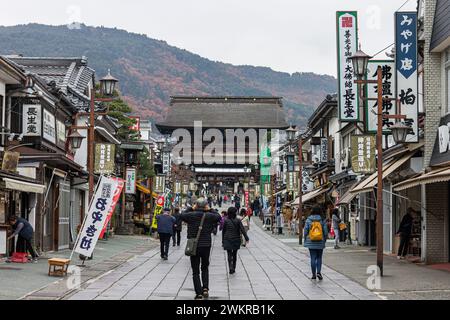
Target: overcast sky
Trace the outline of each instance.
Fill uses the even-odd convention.
[[[9,1],[7,7],[0,11],[0,25],[26,24],[32,22],[55,25],[67,24],[76,21],[95,26],[115,27],[165,41],[172,45],[191,51],[209,59],[236,64],[245,64],[270,67],[275,70],[290,72],[314,72],[324,74],[336,75],[335,20],[335,12],[339,10],[357,10],[359,17],[359,35],[363,51],[372,55],[394,42],[393,14],[407,0],[130,0],[126,1],[120,0],[22,0],[20,1]],[[410,0],[401,10],[415,10],[417,0]]]

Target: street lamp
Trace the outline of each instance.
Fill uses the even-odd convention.
[[[81,135],[77,130],[75,130],[69,135],[68,135],[67,139],[70,140],[71,145],[72,149],[79,149],[81,146],[82,141],[87,137]]]
[[[108,70],[108,74],[104,78],[100,79],[100,82],[101,94],[107,96],[112,96],[114,93],[116,85],[118,82],[118,80],[111,75],[110,70],[109,68]]]
[[[383,90],[381,89],[383,86],[382,67],[378,65],[377,72],[377,80],[366,80],[364,79],[367,72],[368,61],[370,57],[359,49],[354,55],[350,57],[354,69],[354,73],[357,78],[355,82],[361,89],[360,85],[367,84],[376,84],[378,88],[376,102],[377,100],[377,131],[376,135],[377,147],[377,171],[378,175],[377,188],[377,209],[376,232],[377,240],[376,238],[377,264],[380,271],[380,275],[383,276],[383,173],[383,152],[382,145],[383,123],[383,119],[404,119],[407,117],[403,115],[393,115],[383,114],[383,101],[390,100],[399,101],[395,98],[383,98]],[[392,133],[397,142],[404,142],[410,129],[406,125],[400,124],[393,125]],[[363,97],[364,93],[363,90],[358,90],[362,100],[370,100],[369,98]]]
[[[405,142],[408,134],[411,133],[412,129],[411,127],[402,122],[396,122],[395,124],[390,126],[389,128],[391,131],[394,140],[396,144],[400,144]]]

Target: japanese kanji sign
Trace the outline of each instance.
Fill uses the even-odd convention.
[[[406,142],[418,142],[418,87],[417,34],[417,12],[395,12],[395,32],[396,54],[397,96],[400,101],[402,115],[406,115],[405,123],[411,126],[413,133],[407,136]]]
[[[356,173],[373,173],[376,169],[375,149],[376,143],[375,135],[355,135],[351,137],[352,165],[352,170]]]
[[[304,169],[306,168],[302,168],[302,192],[305,193],[312,191],[314,188],[314,183],[309,174],[307,170]]]
[[[384,98],[395,98],[395,90],[396,86],[395,75],[396,70],[395,67],[395,61],[391,60],[373,60],[368,62],[368,69],[367,80],[377,80],[377,70],[379,66],[382,68],[382,94]],[[366,127],[368,132],[376,133],[377,129],[377,123],[378,101],[368,100],[366,102]],[[396,102],[393,100],[383,100],[383,114],[388,115],[392,115],[396,114]],[[377,84],[368,83],[366,87],[367,91],[367,98],[378,98],[378,88]],[[390,126],[394,124],[394,119],[383,119],[383,130],[386,134]]]
[[[354,82],[354,75],[353,66],[350,58],[357,50],[357,44],[358,40],[357,31],[357,12],[345,12],[337,11],[337,49],[339,94],[338,99],[340,120],[344,122],[355,121],[359,121],[359,106],[357,94],[357,86]]]
[[[45,109],[44,110],[43,115],[44,119],[43,124],[43,138],[44,138],[53,143],[56,144],[56,127],[55,116],[51,113]]]
[[[165,176],[161,175],[156,175],[153,180],[154,182],[153,187],[153,191],[159,193],[161,193],[165,191]]]
[[[105,223],[100,235],[100,238],[103,238],[104,234],[107,230],[107,228],[108,224],[111,219],[118,201],[119,201],[124,185],[124,180],[119,178],[110,178],[117,181],[117,186],[114,192],[113,200],[110,207]]]
[[[128,194],[135,194],[136,190],[135,184],[136,182],[136,169],[134,168],[127,168],[126,171],[126,182],[125,193]]]
[[[327,163],[328,161],[328,139],[326,138],[321,138],[320,155],[320,162],[323,163]]]
[[[291,172],[286,172],[286,187],[287,191],[298,191],[298,187],[299,177],[298,172],[289,171]]]
[[[264,195],[269,197],[272,196],[272,187],[270,183],[265,183],[264,186]]]
[[[95,173],[102,174],[109,174],[114,172],[115,166],[115,144],[97,143],[95,147]]]
[[[24,136],[40,136],[41,134],[42,121],[41,114],[41,105],[31,105],[23,104],[23,118],[22,122],[23,124],[23,128],[22,132]]]
[[[92,255],[100,234],[107,220],[107,216],[113,203],[114,197],[116,193],[116,188],[118,188],[120,179],[112,178],[108,178],[104,176],[101,176],[96,191],[89,207],[89,209],[84,221],[83,226],[74,249],[74,251],[88,257]]]

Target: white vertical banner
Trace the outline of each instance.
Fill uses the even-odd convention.
[[[128,194],[135,194],[136,192],[136,186],[135,188],[136,180],[136,169],[134,168],[127,168],[126,171],[126,182],[125,193]]]
[[[84,221],[82,230],[80,232],[74,251],[88,257],[92,255],[100,234],[101,233],[108,215],[108,213],[112,204],[116,188],[119,186],[119,180],[114,178],[109,178],[104,176],[100,176],[100,180],[93,198],[89,207],[89,209]]]
[[[357,91],[357,84],[353,83],[355,79],[353,67],[350,57],[356,53],[358,44],[357,25],[357,11],[339,11],[336,13],[337,23],[337,45],[338,79],[338,85],[339,89],[338,94],[339,116],[340,120],[343,122],[359,121],[359,107]]]
[[[382,68],[382,82],[383,80],[382,92],[383,98],[388,98],[395,99],[396,86],[395,75],[396,72],[395,61],[391,60],[371,60],[368,64],[367,80],[377,80],[377,70],[379,66]],[[377,125],[378,101],[367,100],[365,109],[366,115],[366,128],[369,133],[377,133]],[[384,115],[396,115],[396,100],[383,100],[383,105],[382,107]],[[366,85],[366,96],[369,98],[378,98],[378,88],[377,84],[370,83]],[[388,133],[389,127],[395,123],[395,119],[387,119],[386,117],[383,121],[383,132]]]
[[[400,99],[400,113],[406,116],[405,123],[411,126],[413,133],[407,136],[406,142],[418,142],[418,67],[417,52],[418,48],[417,41],[417,12],[395,12],[395,32],[396,54],[397,98]]]

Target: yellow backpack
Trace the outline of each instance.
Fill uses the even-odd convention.
[[[311,241],[322,241],[323,239],[323,232],[322,225],[320,221],[313,221],[311,225],[309,233],[309,237]]]

